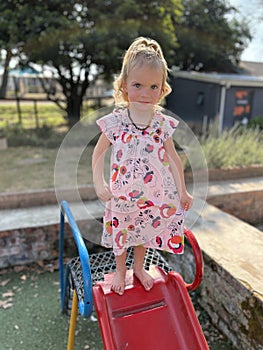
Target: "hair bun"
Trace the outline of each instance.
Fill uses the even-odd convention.
[[[159,45],[155,40],[147,38],[141,37],[140,37],[136,39],[131,46],[131,49],[138,52],[148,50],[155,52],[161,57],[163,57],[162,51]]]

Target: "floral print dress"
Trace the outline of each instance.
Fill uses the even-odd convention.
[[[110,178],[109,182],[113,197],[106,204],[103,221],[102,245],[113,249],[115,255],[121,255],[128,247],[142,245],[147,248],[153,248],[163,250],[177,254],[183,253],[184,245],[184,211],[181,207],[177,190],[169,165],[167,155],[164,148],[164,143],[174,132],[178,124],[177,120],[156,110],[149,127],[144,130],[139,130],[133,125],[128,117],[127,109],[115,109],[112,113],[97,120],[97,124],[112,144]]]

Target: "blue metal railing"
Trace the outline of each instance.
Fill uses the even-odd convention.
[[[61,305],[62,311],[64,310],[66,289],[68,281],[68,276],[69,272],[67,266],[65,270],[64,267],[63,257],[64,249],[64,240],[65,218],[66,217],[77,247],[81,262],[83,282],[84,296],[83,300],[78,300],[78,305],[80,314],[84,317],[88,317],[92,313],[93,309],[92,281],[90,266],[90,261],[88,252],[82,236],[77,224],[74,218],[67,202],[62,200],[61,204],[60,221],[60,229],[59,252],[59,261],[60,277],[61,299]]]

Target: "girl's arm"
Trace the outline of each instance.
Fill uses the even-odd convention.
[[[107,150],[110,146],[110,142],[103,132],[102,133],[94,149],[92,157],[92,163],[93,181],[96,193],[99,198],[104,201],[108,201],[112,196],[112,194],[109,186],[104,177],[104,163],[105,155]]]
[[[185,182],[184,175],[184,171],[181,160],[179,156],[176,151],[173,141],[173,140],[170,136],[164,143],[164,147],[167,154],[171,171],[179,193],[181,207],[186,210],[190,209],[192,205],[193,201],[193,197],[187,192]]]

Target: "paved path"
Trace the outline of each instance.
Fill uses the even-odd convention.
[[[55,205],[49,205],[38,207],[15,209],[0,210],[0,229],[1,231],[27,227],[38,227],[38,226],[55,224],[59,222],[59,207],[56,203]],[[215,182],[210,182],[208,190],[208,198],[215,195],[239,192],[244,192],[258,190],[263,190],[263,177],[258,177],[256,178],[242,179],[238,180]],[[70,204],[71,209],[77,221],[78,220],[90,217],[97,217],[102,215],[104,209],[103,204],[98,200],[92,201],[79,204],[73,203]],[[201,205],[203,208],[204,204]]]
[[[263,176],[261,177],[251,178],[235,180],[224,181],[210,182],[209,187],[208,196],[213,196],[215,195],[232,193],[241,192],[256,191],[263,190]]]

